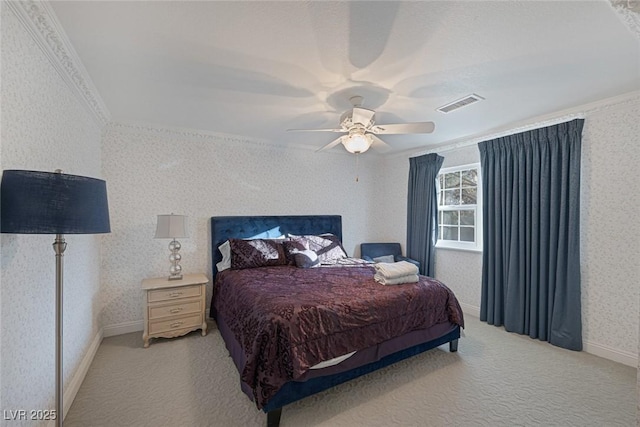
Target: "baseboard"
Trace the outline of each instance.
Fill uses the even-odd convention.
[[[583,350],[588,353],[614,361],[629,366],[638,367],[638,356],[635,354],[588,341],[583,342]],[[108,326],[104,327],[103,337],[107,337],[134,332],[144,331],[144,321],[133,321]],[[480,314],[480,308],[469,304],[461,303],[460,304],[464,314],[478,318]],[[207,309],[207,319],[209,316]]]
[[[63,401],[63,407],[65,418],[83,382],[101,343],[103,338],[103,332],[101,328],[95,336],[76,371],[64,388]],[[51,420],[47,425],[47,427],[53,427],[57,424],[55,420]]]
[[[144,331],[144,320],[139,320],[135,321],[126,322],[110,325],[104,327],[104,338],[108,337],[130,333],[135,332]]]
[[[106,326],[102,329],[104,330],[103,335],[104,338],[119,335],[135,332],[140,332],[144,330],[144,320],[133,321],[120,323]],[[208,320],[209,316],[209,309],[206,309],[205,316]]]
[[[460,306],[463,312],[463,314],[472,316],[478,318],[480,317],[480,307],[477,307],[469,304],[461,303],[460,302]]]
[[[629,366],[637,368],[638,366],[638,355],[631,352],[624,351],[603,345],[588,341],[583,341],[583,350],[587,353]],[[479,318],[480,312],[480,308],[475,306],[463,303],[459,303],[462,309],[464,314]]]
[[[583,341],[583,350],[588,353],[629,366],[636,368],[638,367],[638,355],[630,352],[616,349],[603,345],[587,341]]]

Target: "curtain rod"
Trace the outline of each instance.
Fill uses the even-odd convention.
[[[585,119],[585,113],[574,113],[544,120],[538,120],[534,122],[514,127],[506,130],[490,132],[468,139],[464,139],[456,143],[449,142],[444,144],[439,148],[434,148],[410,155],[409,158],[434,153],[438,153],[450,151],[474,145],[484,141],[490,140],[523,132],[557,124],[569,121],[575,119]]]

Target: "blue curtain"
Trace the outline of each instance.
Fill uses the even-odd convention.
[[[407,228],[407,257],[420,261],[420,274],[434,277],[435,272],[434,265],[434,246],[437,240],[438,221],[437,214],[437,203],[436,180],[444,158],[433,153],[409,159],[410,165],[408,185]]]
[[[507,331],[525,334],[567,349],[582,350],[580,255],[579,229],[581,136],[584,120],[577,120],[479,143],[482,174],[484,236],[482,290],[480,319],[494,325],[503,325]]]

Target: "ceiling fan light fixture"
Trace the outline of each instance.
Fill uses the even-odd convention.
[[[342,143],[347,151],[354,154],[364,153],[369,149],[373,142],[369,136],[361,132],[354,132],[347,136],[343,136]]]
[[[428,134],[434,131],[435,126],[434,122],[419,122],[376,125],[375,118],[376,111],[361,107],[362,97],[356,96],[350,98],[353,108],[343,113],[340,118],[340,129],[288,129],[288,131],[336,132],[346,134],[338,137],[331,142],[316,150],[318,152],[333,148],[341,143],[348,152],[355,154],[364,153],[371,147],[378,152],[389,152],[392,148],[377,136],[391,134]]]

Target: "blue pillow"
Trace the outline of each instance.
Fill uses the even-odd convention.
[[[278,238],[283,237],[282,233],[280,231],[280,226],[278,226],[273,228],[257,234],[247,239],[259,239]]]

